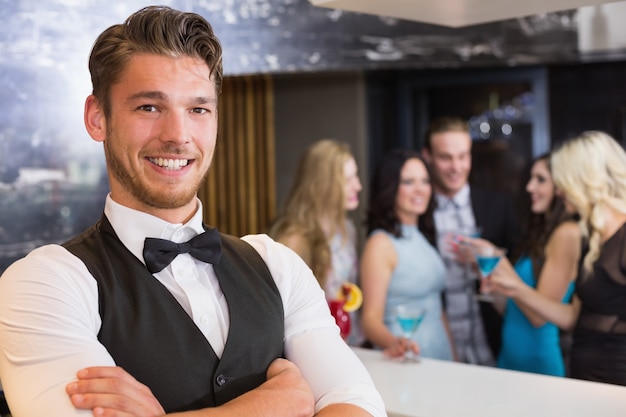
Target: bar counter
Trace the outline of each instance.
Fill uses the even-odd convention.
[[[495,368],[422,358],[419,363],[404,363],[384,357],[381,351],[358,348],[353,348],[370,373],[384,401],[390,417],[558,417],[626,417],[626,387],[585,381],[504,370]]]

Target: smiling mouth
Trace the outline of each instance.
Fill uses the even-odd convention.
[[[172,170],[179,170],[188,165],[189,161],[188,159],[177,159],[155,158],[148,158],[149,161],[154,164],[165,169]]]

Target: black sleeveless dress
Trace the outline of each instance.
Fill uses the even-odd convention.
[[[581,311],[574,331],[570,362],[571,377],[580,379],[622,385],[626,385],[626,223],[604,243],[600,256],[594,265],[592,276],[579,275],[576,285],[576,293],[581,302]]]

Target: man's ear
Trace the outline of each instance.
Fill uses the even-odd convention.
[[[425,161],[429,164],[431,164],[432,160],[431,154],[429,150],[426,148],[422,148],[421,153],[421,154]]]
[[[106,139],[106,119],[102,108],[95,96],[91,95],[86,98],[84,112],[84,123],[89,134],[95,141],[102,142]]]

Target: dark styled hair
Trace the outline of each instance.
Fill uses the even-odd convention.
[[[529,209],[524,225],[525,234],[519,246],[516,250],[513,259],[517,259],[522,256],[527,256],[531,259],[535,276],[539,279],[540,273],[545,257],[545,248],[550,237],[556,228],[562,223],[566,221],[577,221],[577,215],[566,212],[564,201],[562,197],[554,195],[548,209],[545,213],[534,213]],[[551,165],[551,153],[547,152],[537,157],[531,161],[529,172],[536,163],[541,161],[545,163],[550,173],[552,172]]]
[[[369,198],[369,206],[367,218],[367,228],[369,233],[376,229],[382,229],[398,237],[401,235],[401,224],[395,209],[396,198],[399,187],[401,170],[409,159],[416,159],[420,160],[431,178],[429,167],[418,152],[407,149],[394,149],[385,155],[379,164],[373,177],[371,183]],[[433,214],[435,206],[435,200],[432,194],[425,213],[418,217],[418,228],[434,247],[436,234]]]
[[[423,146],[426,150],[431,151],[432,147],[431,140],[433,135],[438,133],[453,132],[462,132],[469,133],[470,131],[469,123],[465,120],[461,118],[453,116],[444,116],[435,119],[430,123],[425,134]]]
[[[222,74],[222,50],[221,45],[210,24],[201,15],[178,11],[165,6],[147,6],[129,16],[124,23],[113,25],[100,34],[93,46],[89,60],[89,67],[94,95],[102,107],[106,117],[110,115],[110,88],[119,78],[130,58],[136,53],[146,53],[174,57],[187,56],[204,60],[210,71],[210,76],[214,80],[217,94],[221,92]]]

